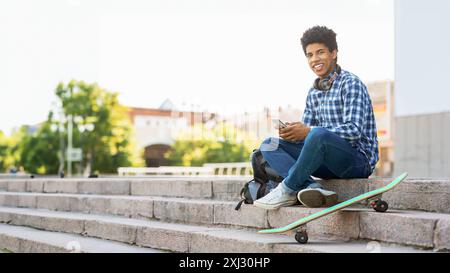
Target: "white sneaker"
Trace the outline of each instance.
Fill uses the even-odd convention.
[[[300,191],[297,195],[298,200],[307,207],[315,208],[318,207],[329,207],[334,205],[338,203],[338,199],[336,193],[332,191],[328,191],[320,188],[309,188]]]
[[[258,207],[269,210],[275,209],[279,208],[283,206],[289,206],[293,205],[297,203],[297,198],[295,194],[289,194],[282,188],[282,184],[280,183],[279,185],[265,196],[257,200],[255,200],[253,204],[257,207]]]

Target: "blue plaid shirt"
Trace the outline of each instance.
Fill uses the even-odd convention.
[[[378,145],[376,125],[371,100],[366,87],[358,77],[347,71],[341,70],[341,72],[334,81],[331,89],[327,91],[322,91],[318,90],[313,87],[309,91],[306,102],[306,106],[303,115],[302,122],[308,126],[321,127],[335,133],[347,141],[356,149],[366,155],[368,159],[373,171],[378,160]]]

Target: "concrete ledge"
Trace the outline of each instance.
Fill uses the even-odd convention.
[[[276,242],[290,242],[289,238],[283,238],[282,241],[259,235],[254,232],[231,230],[219,230],[197,233],[192,234],[192,239],[190,245],[190,252],[196,253],[200,252],[221,253],[267,253],[272,252],[273,244]]]
[[[35,195],[29,195],[19,194],[11,193],[13,194],[0,192],[0,205],[5,205],[15,207],[20,207],[35,208],[37,205],[37,196]]]
[[[56,195],[51,195],[39,194],[37,198],[36,208],[43,209],[62,211],[88,212],[88,208],[84,198],[82,196],[78,196],[72,195],[74,196],[64,195],[60,196]]]
[[[432,212],[450,213],[450,180],[422,180],[412,179],[399,184],[397,187],[390,191],[383,194],[383,199],[389,203],[390,207],[398,209],[420,210]],[[369,185],[369,190],[373,190],[384,185],[379,181],[375,181]]]
[[[410,245],[432,248],[434,247],[433,239],[434,235],[434,231],[437,219],[428,219],[419,215],[409,215],[405,213],[371,213],[361,212],[360,217],[360,237],[365,239],[378,240],[386,242],[400,243]]]
[[[94,194],[117,195],[130,195],[130,181],[126,181],[116,180],[112,182],[108,180],[100,181],[94,181],[78,181],[78,193],[85,194]]]
[[[169,181],[131,181],[131,194],[141,196],[143,195],[150,196],[180,197],[193,198],[212,198],[212,183],[209,181],[179,181],[175,180]]]
[[[0,190],[3,191],[7,191],[8,189],[8,181],[4,180],[0,180]]]
[[[8,191],[19,192],[25,192],[26,190],[26,186],[27,182],[24,180],[15,180],[11,181],[8,181],[7,188]]]
[[[0,206],[30,208],[45,209],[59,211],[65,211],[91,213],[118,215],[128,217],[140,219],[154,218],[153,209],[154,198],[147,197],[127,196],[86,195],[72,194],[54,194],[30,193],[0,192]]]
[[[85,221],[85,231],[82,233],[91,237],[94,237],[132,244],[136,243],[137,227],[132,225],[126,225],[118,223],[111,223],[105,224],[103,221],[92,220],[88,221]]]
[[[147,199],[131,199],[117,198],[113,198],[110,202],[110,206],[105,209],[107,210],[101,211],[96,211],[98,207],[93,204],[89,204],[89,213],[101,213],[105,212],[108,214],[117,215],[139,219],[147,219],[154,218],[154,201]]]
[[[239,200],[239,192],[244,183],[249,180],[247,176],[239,177],[179,177],[160,177],[138,178],[110,178],[88,179],[65,179],[51,178],[0,180],[0,190],[15,192],[60,193],[77,194],[128,195],[197,198],[201,198],[223,200]]]
[[[450,180],[420,179],[406,179],[395,188],[383,194],[382,198],[389,203],[389,207],[394,209],[413,210],[419,210],[431,212],[450,213]],[[339,200],[343,201],[366,192],[377,189],[391,182],[394,178],[372,178],[368,179],[334,180],[322,180],[318,181],[325,188],[337,192]]]
[[[160,249],[177,252],[189,252],[189,248],[190,234],[182,231],[172,230],[167,230],[163,228],[155,228],[151,229],[143,227],[139,227],[137,230],[136,244],[140,246],[155,248]]]
[[[65,253],[69,252],[67,249],[61,246],[47,244],[33,240],[12,236],[8,234],[0,234],[0,242],[1,248],[7,249],[15,253]]]
[[[213,199],[219,200],[230,201],[236,201],[241,199],[240,195],[239,195],[241,190],[245,183],[249,181],[250,179],[243,180],[241,179],[236,179],[233,181],[234,180],[228,181],[214,181],[212,182],[213,194]]]
[[[446,250],[449,251],[450,249],[450,220],[448,219],[442,219],[437,222],[435,230],[434,242],[435,248],[436,249],[440,251]]]
[[[187,223],[193,223],[214,224],[214,202],[209,201],[197,200],[175,199],[154,199],[154,218],[165,221],[177,221]]]
[[[79,219],[69,219],[61,217],[53,217],[40,215],[26,214],[21,214],[9,213],[10,218],[8,222],[9,224],[19,226],[23,226],[36,228],[49,231],[72,233],[81,234],[84,230],[84,221]]]
[[[235,210],[236,203],[226,203],[225,202],[214,205],[214,223],[219,224],[237,226],[251,227],[256,228],[268,228],[269,226],[267,211],[263,209],[250,205],[242,205],[241,209],[238,211]]]

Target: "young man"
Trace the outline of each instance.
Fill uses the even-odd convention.
[[[289,123],[285,128],[279,129],[280,138],[268,138],[262,142],[260,149],[264,157],[271,167],[277,171],[284,179],[282,183],[268,194],[254,202],[255,206],[267,209],[274,209],[284,206],[294,205],[298,201],[308,207],[332,206],[337,202],[337,196],[335,192],[325,190],[312,179],[311,175],[322,179],[343,178],[366,178],[371,175],[378,160],[378,144],[376,132],[376,127],[372,104],[366,87],[358,77],[351,73],[341,69],[337,63],[337,55],[338,49],[335,32],[325,27],[315,26],[304,33],[301,39],[302,47],[307,59],[309,66],[318,77],[315,81],[307,96],[302,122]]]

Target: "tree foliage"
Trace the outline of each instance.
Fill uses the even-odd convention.
[[[50,129],[51,122],[50,119],[44,122],[36,132],[32,133],[29,126],[22,126],[17,134],[21,139],[21,140],[16,147],[20,154],[18,162],[21,167],[29,173],[50,174],[55,174],[58,172],[59,162],[58,152],[60,147],[59,146],[58,135]]]
[[[1,130],[0,133],[0,172],[4,172],[6,169],[7,168],[6,163],[6,158],[8,153],[8,149],[7,138]]]
[[[56,95],[61,101],[65,116],[68,118],[72,117],[74,121],[74,147],[83,147],[83,162],[85,162],[87,167],[99,172],[108,173],[115,173],[120,166],[130,166],[134,151],[134,146],[131,141],[132,133],[132,128],[127,112],[127,108],[121,105],[118,100],[118,93],[113,92],[109,92],[101,88],[96,84],[88,84],[82,81],[72,81],[65,85],[61,83],[56,87]],[[64,128],[67,128],[67,120]]]
[[[21,164],[19,164],[20,158],[20,149],[19,145],[25,135],[23,133],[24,129],[20,129],[22,130],[14,131],[10,137],[6,136],[3,132],[0,131],[0,172],[4,172],[9,170],[11,168],[15,168],[20,170],[20,168],[16,168]]]

